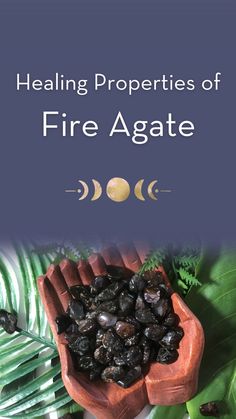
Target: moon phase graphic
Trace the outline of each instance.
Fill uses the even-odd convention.
[[[157,182],[157,180],[155,180],[151,182],[148,187],[148,193],[149,197],[153,200],[157,200],[157,198],[154,194],[153,189]],[[157,188],[155,191],[157,193],[159,192]]]
[[[108,197],[112,200],[116,202],[122,202],[128,199],[128,198],[130,194],[130,186],[128,182],[124,179],[122,178],[117,177],[110,179],[108,183],[107,182],[106,192]]]
[[[140,179],[136,184],[134,189],[134,193],[137,199],[141,200],[142,201],[146,201],[145,197],[143,195],[142,189],[143,187],[144,179]],[[153,189],[157,182],[157,180],[155,180],[151,182],[150,183],[148,186],[148,191],[147,189],[148,195],[152,200],[157,200],[157,198],[155,194],[154,193]],[[159,193],[158,189],[155,189],[155,193]]]
[[[101,185],[97,180],[93,179],[92,180],[94,188],[94,193],[91,199],[91,201],[94,201],[100,198],[102,194],[102,189]],[[83,200],[87,197],[89,192],[89,188],[86,182],[80,180],[78,181],[83,187],[83,192],[81,196],[80,195],[79,200]],[[79,193],[81,193],[81,189],[78,189],[74,191],[76,191]],[[72,189],[71,192],[73,191]]]
[[[91,197],[91,201],[94,201],[100,198],[102,194],[102,189],[101,185],[97,180],[93,179],[92,180],[94,187],[94,194],[92,198]]]
[[[115,202],[124,202],[129,198],[131,190],[130,186],[127,180],[123,178],[119,177],[114,177],[109,180],[106,186],[106,193],[109,199]],[[157,180],[152,180],[149,184],[147,188],[147,194],[150,199],[157,201],[157,194],[160,192],[172,192],[168,189],[160,189],[156,188]],[[82,180],[78,180],[78,181],[82,188],[72,189],[66,189],[65,192],[72,192],[80,194],[79,200],[83,200],[88,197],[89,191],[89,187],[87,183]],[[143,193],[143,189],[144,179],[139,179],[136,183],[134,187],[134,195],[138,200],[143,201],[147,201]],[[95,179],[92,179],[93,187],[94,191],[90,201],[95,201],[99,199],[102,195],[103,189],[99,181]]]
[[[84,188],[83,193],[80,197],[79,200],[82,200],[86,198],[89,192],[89,190],[88,186],[84,181],[80,180],[77,182],[81,183],[81,184],[83,187]],[[78,189],[77,191],[79,194],[80,190],[80,189]]]
[[[142,200],[140,201],[145,201],[145,199],[142,193],[142,188],[144,181],[144,179],[140,179],[136,184],[134,189],[134,193],[137,199]]]

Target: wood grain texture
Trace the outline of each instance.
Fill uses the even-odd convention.
[[[150,368],[148,374],[140,379],[128,389],[124,389],[113,383],[105,383],[101,381],[91,382],[86,375],[75,370],[72,359],[63,335],[57,335],[55,324],[55,317],[63,312],[70,297],[69,287],[78,284],[89,284],[94,275],[105,274],[107,265],[122,266],[133,271],[137,271],[145,257],[143,249],[132,246],[122,246],[118,248],[114,246],[104,249],[100,254],[92,254],[87,262],[81,262],[77,265],[69,260],[63,260],[59,266],[51,265],[46,274],[38,279],[38,287],[59,352],[62,370],[62,378],[68,392],[73,399],[99,419],[132,419],[141,411],[146,404],[172,405],[189,400],[195,393],[197,389],[198,373],[204,346],[204,336],[202,326],[198,320],[182,300],[179,295],[173,292],[171,297],[174,309],[180,319],[180,325],[184,331],[184,336],[180,343],[179,356],[175,363],[168,365],[162,365],[158,363],[153,363]],[[169,282],[163,271],[168,286]]]

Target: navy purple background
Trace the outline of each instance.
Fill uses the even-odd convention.
[[[203,239],[215,243],[222,240],[234,241],[236,237],[235,158],[235,42],[236,28],[235,21],[236,3],[228,0],[180,1],[70,1],[35,1],[1,0],[0,28],[1,50],[0,81],[0,100],[1,104],[0,131],[1,150],[0,165],[1,200],[0,205],[0,231],[2,237],[16,236],[85,238],[90,237],[111,238],[118,237],[165,240],[190,240]],[[141,92],[129,97],[125,93],[77,95],[73,93],[44,93],[20,94],[16,92],[16,72],[29,73],[42,79],[52,77],[56,71],[74,78],[91,78],[95,72],[102,72],[113,78],[155,79],[162,74],[174,74],[178,78],[199,80],[213,77],[218,70],[223,74],[220,92],[164,93]],[[146,183],[157,178],[161,187],[173,189],[172,194],[161,194],[158,201],[140,202],[133,197],[121,204],[114,203],[105,196],[96,202],[79,201],[77,195],[64,193],[64,189],[76,186],[77,179],[98,179],[104,184],[113,176],[125,177],[133,186],[139,178],[145,178]],[[103,133],[108,132],[118,110],[122,110],[128,121],[139,119],[164,119],[169,111],[180,120],[189,119],[195,122],[196,133],[192,139],[155,139],[142,146],[135,145],[126,137],[110,138]],[[83,138],[63,138],[55,134],[43,139],[41,132],[41,114],[43,110],[57,110],[66,112],[76,119],[92,119],[100,121],[100,133],[95,140]]]

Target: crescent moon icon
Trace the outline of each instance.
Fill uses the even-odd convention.
[[[92,198],[91,197],[91,201],[95,201],[95,200],[99,199],[102,194],[102,189],[101,185],[97,180],[93,179],[92,180],[94,187],[94,194]]]
[[[142,188],[144,181],[144,179],[140,179],[136,184],[134,189],[134,193],[137,199],[142,200],[140,201],[145,201],[145,199],[142,193]]]
[[[82,195],[79,199],[80,200],[82,200],[86,198],[89,192],[89,190],[88,186],[84,181],[80,180],[78,180],[79,184],[80,182],[84,189],[84,191]],[[79,190],[76,191],[79,192]]]
[[[157,180],[155,180],[151,182],[148,187],[148,193],[149,197],[153,200],[157,200],[157,197],[154,195],[153,190],[154,185],[157,183]],[[157,193],[159,192],[157,188],[155,191]]]

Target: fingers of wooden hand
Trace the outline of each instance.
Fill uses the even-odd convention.
[[[82,283],[77,267],[76,263],[67,259],[66,259],[62,261],[59,266],[62,274],[65,280],[68,287],[69,288],[72,286],[79,285],[83,284]]]
[[[50,267],[49,267],[46,275],[48,279],[52,285],[58,297],[64,309],[65,312],[67,308],[71,297],[68,287],[64,278],[58,265],[50,265]]]
[[[120,245],[119,248],[122,258],[126,267],[131,270],[135,272],[137,272],[140,268],[142,264],[141,260],[134,245],[132,244],[122,244],[124,245]]]
[[[114,245],[103,249],[102,254],[105,261],[107,265],[111,265],[116,266],[123,267],[125,266],[122,258],[118,248]]]
[[[102,255],[98,254],[91,255],[88,261],[80,260],[77,266],[74,262],[67,260],[61,262],[60,266],[51,265],[48,270],[45,279],[39,279],[39,286],[44,295],[47,288],[48,297],[45,296],[45,301],[51,311],[58,315],[63,313],[67,309],[71,296],[69,290],[71,286],[79,284],[87,285],[90,284],[95,275],[102,275],[106,274],[106,265],[121,266],[125,266],[133,271],[139,270],[142,262],[138,252],[134,246],[135,245],[123,245],[118,248],[115,246],[111,246],[103,250]],[[53,310],[53,305],[55,306]]]
[[[80,260],[77,266],[81,280],[83,285],[89,285],[94,277],[94,275],[92,269],[90,265],[87,261],[83,260]]]
[[[38,280],[38,285],[41,297],[44,304],[44,306],[46,310],[48,319],[52,329],[53,329],[54,336],[57,336],[56,326],[55,321],[56,317],[60,316],[60,315],[64,314],[64,309],[60,299],[54,287],[46,275],[45,276],[41,276]]]
[[[140,259],[142,263],[143,264],[146,258],[150,252],[151,250],[150,246],[146,243],[142,242],[135,242],[135,247]]]
[[[113,245],[103,249],[102,254],[105,261],[107,265],[109,265],[125,267],[133,271],[138,271],[140,268],[148,252],[147,247],[139,245],[138,251],[133,244],[126,244],[118,246]]]
[[[93,271],[94,276],[105,275],[107,272],[106,264],[102,256],[98,253],[94,253],[89,257],[88,261]]]

